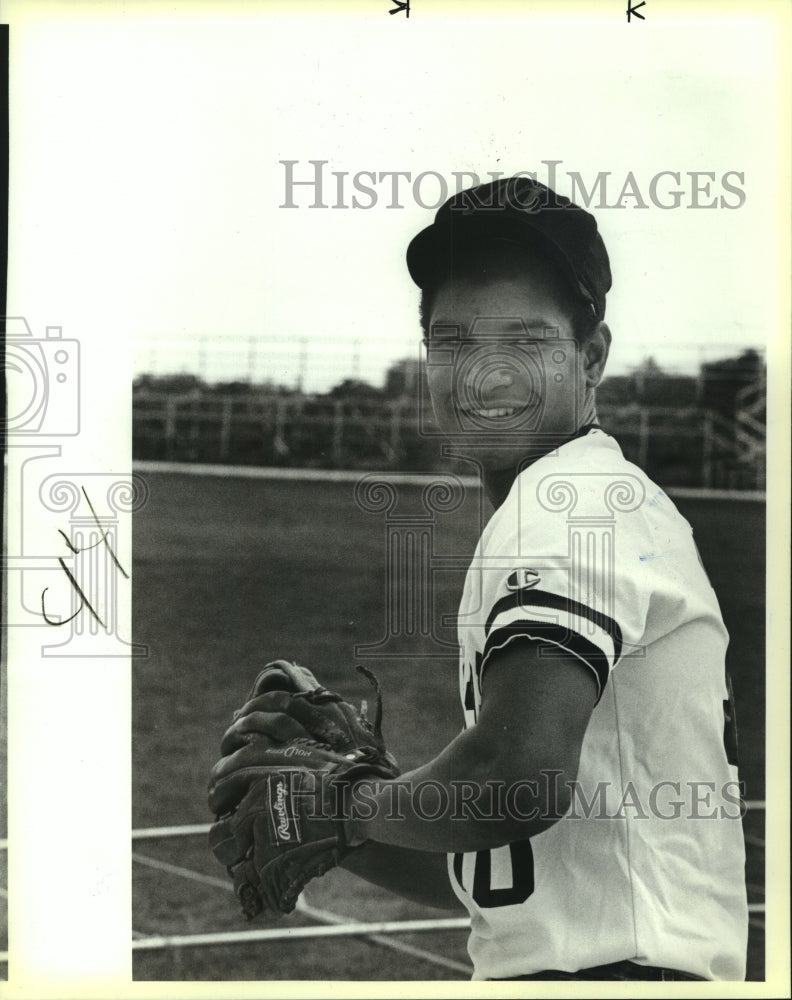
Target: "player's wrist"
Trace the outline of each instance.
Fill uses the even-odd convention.
[[[343,827],[345,843],[350,847],[358,847],[371,839],[371,820],[377,809],[375,796],[378,788],[377,781],[364,778],[351,785],[344,812]]]
[[[363,831],[361,823],[359,820],[350,817],[343,820],[343,833],[346,846],[351,848],[360,847],[370,839]]]

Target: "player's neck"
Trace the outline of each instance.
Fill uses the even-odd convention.
[[[564,444],[586,433],[593,426],[598,426],[596,410],[593,405],[586,408],[585,418],[581,423],[576,432],[558,443],[555,447],[549,447],[534,455],[525,455],[516,466],[503,469],[480,469],[481,480],[486,494],[492,506],[496,509],[502,505],[509,493],[518,475],[535,462]]]
[[[481,470],[481,479],[487,497],[494,509],[499,508],[505,500],[521,468],[517,467],[504,470]]]

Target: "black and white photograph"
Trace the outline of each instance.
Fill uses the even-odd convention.
[[[0,993],[24,997],[345,995],[503,995],[525,980],[527,995],[550,995],[572,981],[577,995],[660,995],[657,983],[723,982],[729,996],[783,995],[789,988],[789,598],[790,12],[783,3],[329,1],[322,3],[7,0],[8,258],[4,321],[4,480],[2,738]]]

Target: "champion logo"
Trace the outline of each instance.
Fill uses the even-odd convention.
[[[533,569],[527,568],[521,568],[511,572],[507,579],[506,584],[507,588],[511,591],[517,591],[534,587],[541,583],[541,578],[538,572]]]

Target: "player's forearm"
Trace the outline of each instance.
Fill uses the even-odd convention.
[[[360,783],[353,798],[353,819],[348,831],[352,838],[373,840],[378,843],[432,852],[465,852],[491,849],[536,835],[558,820],[567,808],[566,781],[574,778],[575,774],[542,761],[520,757],[518,763],[492,739],[477,732],[475,727],[461,734],[435,759],[393,781]]]
[[[343,867],[361,878],[414,902],[443,909],[465,910],[451,888],[447,867],[447,857],[443,854],[426,852],[369,841],[345,857],[341,863]]]

